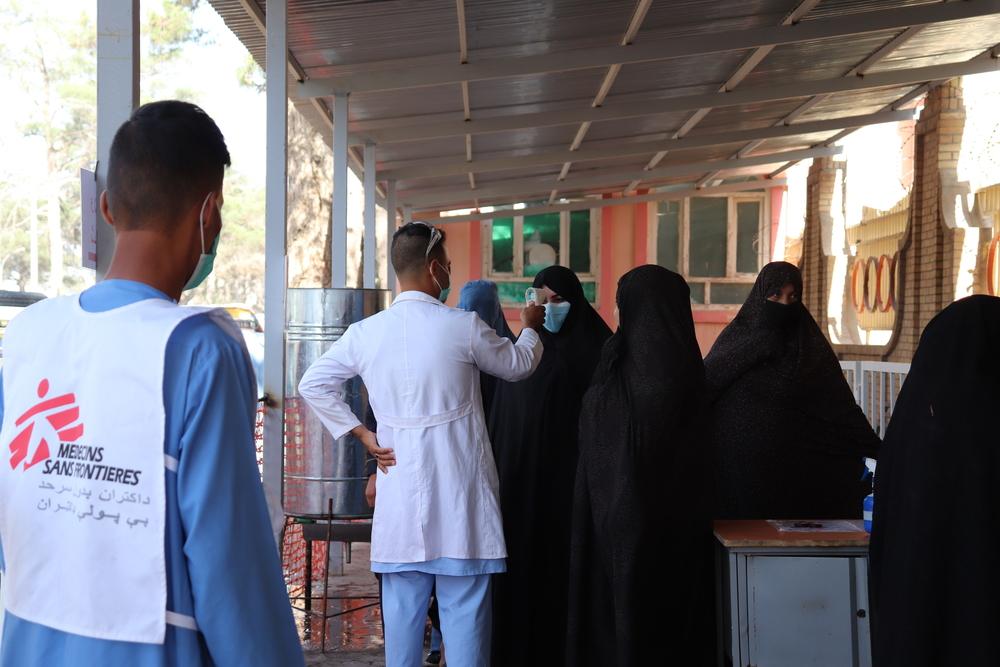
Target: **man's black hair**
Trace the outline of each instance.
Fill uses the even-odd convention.
[[[196,105],[176,100],[168,100],[146,104],[138,108],[116,133],[110,151],[107,181],[110,209],[116,221],[126,228],[144,228],[172,220],[203,201],[207,194],[220,188],[226,167],[230,166],[231,159],[221,131],[211,117]]]
[[[428,256],[427,247],[432,235],[432,227],[420,222],[411,222],[399,228],[393,235],[391,250],[391,259],[393,267],[397,275],[410,275],[425,268],[432,259],[443,263],[444,253],[445,231],[439,227],[435,228],[441,233],[441,238],[435,245]]]

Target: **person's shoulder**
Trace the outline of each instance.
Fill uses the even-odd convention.
[[[230,328],[222,318],[226,316],[217,311],[204,311],[186,318],[174,330],[167,345],[171,348],[199,356],[227,356],[235,354],[242,356],[245,344],[241,338],[236,338],[239,331],[233,324]]]
[[[483,322],[474,311],[468,311],[458,308],[444,306],[437,309],[440,313],[438,316],[444,324],[463,329],[474,327],[476,322]]]

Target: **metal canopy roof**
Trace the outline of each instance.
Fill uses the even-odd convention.
[[[705,185],[738,175],[776,176],[796,161],[834,152],[829,146],[857,127],[907,118],[904,109],[934,84],[957,76],[999,69],[1000,0],[435,0],[289,0],[288,38],[291,100],[330,141],[332,94],[348,93],[352,169],[361,170],[361,144],[375,143],[379,178],[396,182],[398,203],[424,211],[523,201],[535,201],[677,184]],[[260,65],[264,66],[263,0],[210,0],[212,4]]]

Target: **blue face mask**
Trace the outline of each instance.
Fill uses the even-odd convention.
[[[221,233],[217,235],[211,247],[211,251],[207,253],[205,249],[204,228],[204,219],[205,209],[209,201],[210,193],[203,203],[199,217],[199,226],[201,237],[202,252],[193,273],[183,288],[185,291],[194,289],[201,285],[213,271],[215,259]]]
[[[545,329],[552,333],[558,333],[561,329],[567,317],[571,307],[571,302],[566,302],[554,303],[550,302],[545,304],[545,317],[543,325]]]

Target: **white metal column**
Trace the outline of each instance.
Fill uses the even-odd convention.
[[[396,278],[391,259],[391,251],[393,235],[397,227],[396,198],[396,184],[395,180],[391,180],[386,183],[386,205],[387,217],[386,224],[387,228],[386,233],[386,272],[387,280],[382,289],[390,289],[395,296],[396,293]]]
[[[97,178],[98,193],[105,190],[109,154],[114,135],[119,127],[127,120],[138,105],[139,95],[139,0],[97,0],[97,147],[98,151]],[[110,264],[115,245],[114,230],[99,217],[97,227],[97,278],[102,280]]]
[[[264,425],[263,482],[273,529],[277,540],[284,518],[282,505],[284,465],[284,388],[285,353],[284,346],[286,281],[287,145],[287,0],[268,0],[266,7],[266,165],[265,240],[265,354],[264,389],[267,399]]]
[[[374,289],[376,285],[377,268],[376,263],[377,248],[376,231],[376,207],[375,203],[376,191],[376,158],[375,145],[367,142],[364,147],[364,180],[363,184],[364,198],[364,231],[363,254],[363,287],[367,289]]]
[[[333,174],[331,246],[331,287],[337,288],[347,287],[348,173],[348,93],[339,93],[334,95],[333,108]]]

